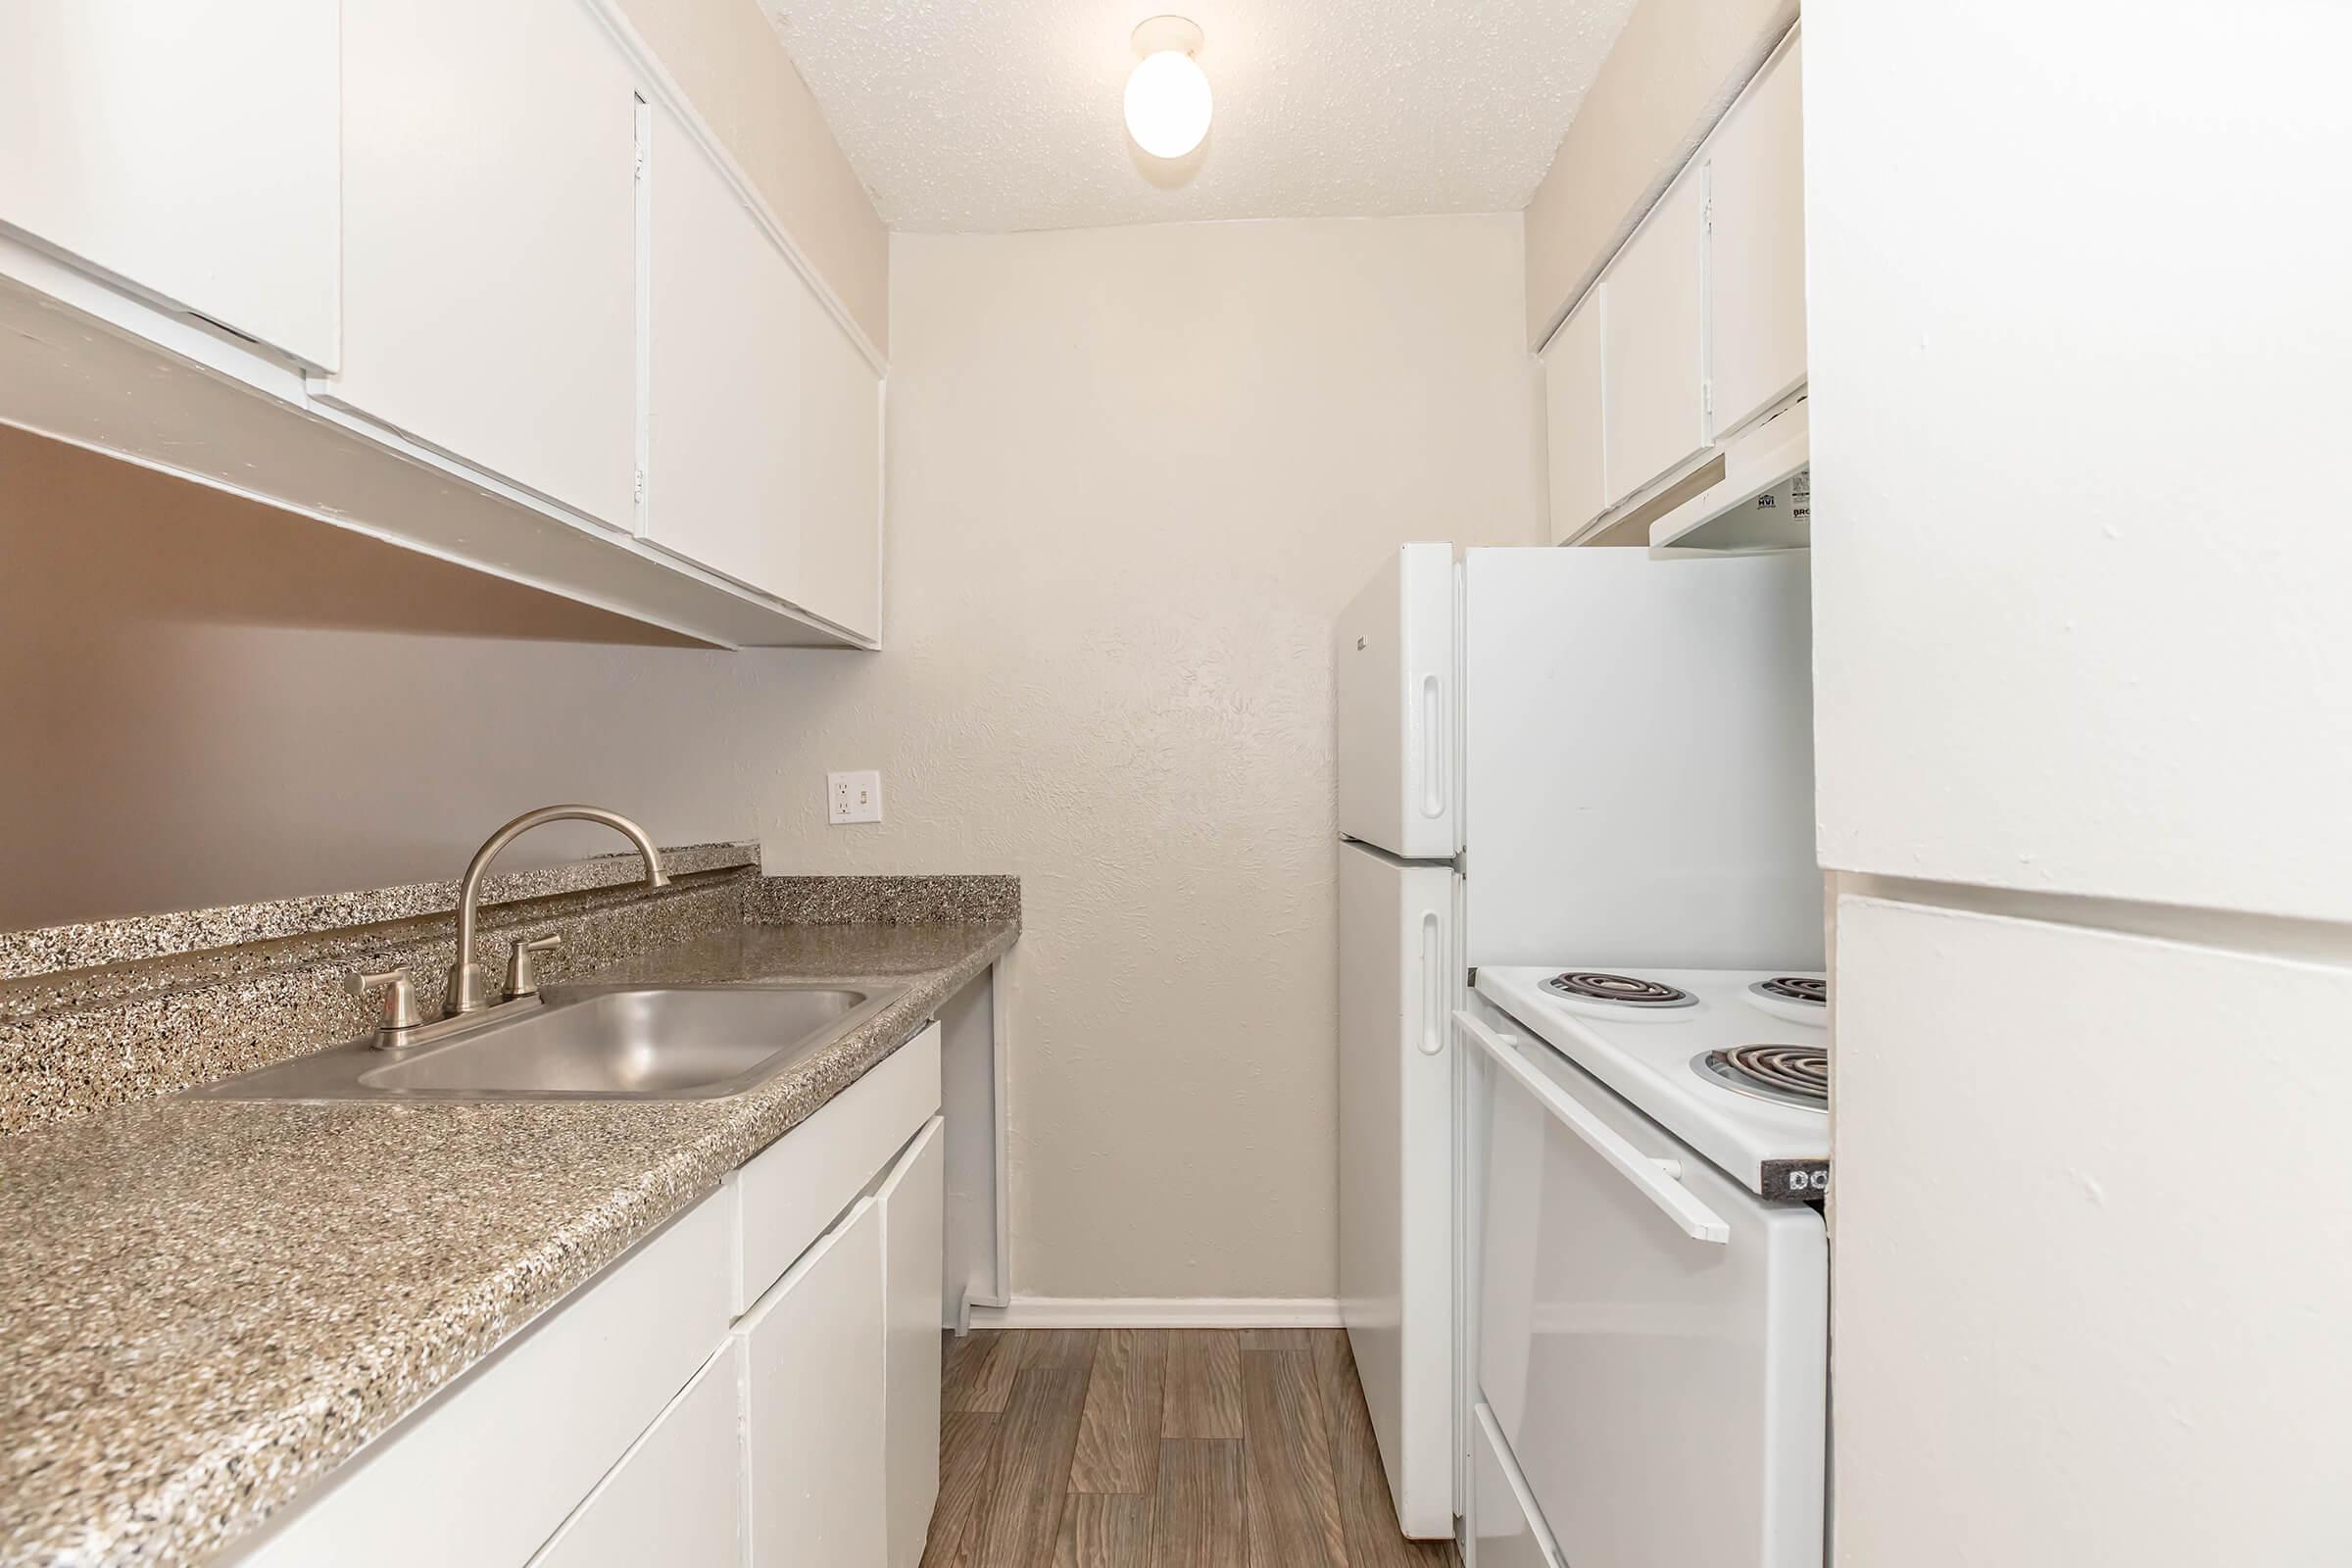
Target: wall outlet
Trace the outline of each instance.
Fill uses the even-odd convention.
[[[827,794],[829,820],[831,824],[880,822],[883,818],[880,774],[875,770],[828,773]]]

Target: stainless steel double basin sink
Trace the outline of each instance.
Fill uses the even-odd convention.
[[[889,1005],[905,989],[784,984],[661,987],[548,987],[537,1004],[508,1004],[427,1041],[379,1049],[375,1034],[188,1092],[193,1097],[242,1100],[519,1101],[713,1099],[744,1092],[789,1069]]]

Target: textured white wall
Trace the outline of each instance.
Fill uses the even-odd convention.
[[[1335,1292],[1333,839],[1328,623],[1391,546],[1416,537],[1525,544],[1542,540],[1538,393],[1523,336],[1520,233],[1513,216],[1151,226],[1020,235],[895,237],[887,652],[874,659],[784,653],[797,695],[766,834],[771,866],[812,871],[980,869],[1021,873],[1027,925],[1012,1006],[1016,1287],[1023,1295],[1327,1297]],[[881,767],[889,820],[875,827],[825,828],[816,815],[822,770]]]

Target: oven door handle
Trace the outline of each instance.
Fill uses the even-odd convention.
[[[1670,1217],[1690,1238],[1710,1244],[1729,1245],[1729,1224],[1681,1185],[1679,1160],[1650,1158],[1520,1055],[1511,1037],[1498,1036],[1466,1010],[1455,1010],[1454,1021],[1496,1066],[1536,1099],[1550,1115],[1573,1132]]]

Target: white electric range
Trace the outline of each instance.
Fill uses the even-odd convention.
[[[1810,972],[1482,966],[1455,1028],[1471,1067],[1472,1226],[1467,1242],[1477,1298],[1469,1532],[1473,1568],[1817,1568],[1826,1559],[1828,1249],[1820,1199],[1829,1189],[1827,982]]]

